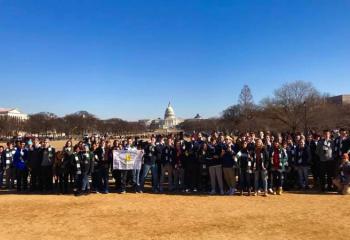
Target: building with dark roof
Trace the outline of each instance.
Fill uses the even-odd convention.
[[[327,98],[327,101],[330,103],[341,105],[345,105],[350,104],[350,95],[337,95],[339,96],[335,96]]]

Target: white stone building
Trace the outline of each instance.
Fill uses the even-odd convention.
[[[3,117],[8,117],[13,118],[24,121],[27,120],[28,120],[28,115],[24,113],[22,113],[19,109],[15,108],[0,108],[0,118]]]

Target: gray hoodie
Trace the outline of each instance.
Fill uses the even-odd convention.
[[[334,141],[332,140],[327,140],[323,139],[319,141],[317,145],[316,153],[319,157],[321,162],[330,161],[334,160],[333,151],[334,153]]]

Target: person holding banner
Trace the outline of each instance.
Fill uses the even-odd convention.
[[[121,178],[121,186],[120,193],[122,194],[126,193],[127,182],[128,176],[129,173],[133,172],[139,175],[141,168],[141,164],[143,155],[143,151],[138,149],[132,145],[132,140],[128,139],[124,146],[122,150],[117,150],[117,149],[112,151],[113,165],[113,169],[119,171]],[[133,175],[135,176],[134,180],[135,182],[136,190],[138,190],[140,185],[139,184],[139,178],[137,175]],[[136,192],[141,192],[140,190]]]
[[[126,188],[128,180],[128,175],[130,175],[130,170],[122,170],[122,193],[124,193],[126,192]],[[132,174],[133,180],[133,184],[135,185],[135,189],[137,193],[137,189],[139,177],[139,171],[133,169]],[[128,150],[129,151],[134,149],[133,142],[131,138],[128,138],[125,147],[124,145],[124,150]]]
[[[112,177],[114,178],[115,182],[115,189],[118,190],[120,189],[121,184],[120,173],[119,169],[114,169],[113,166],[113,151],[118,150],[124,149],[123,148],[122,143],[117,140],[114,140],[113,145],[111,150],[112,158],[112,162],[111,167]]]
[[[165,142],[165,146],[162,151],[161,160],[161,172],[160,189],[161,193],[163,190],[164,180],[166,175],[164,174],[167,173],[168,181],[168,190],[171,191],[173,190],[173,165],[175,161],[176,152],[173,146],[173,139],[171,138],[167,138]]]

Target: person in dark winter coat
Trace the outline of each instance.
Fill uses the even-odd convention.
[[[308,184],[308,173],[310,165],[311,160],[311,156],[310,149],[306,146],[304,141],[302,140],[301,140],[296,150],[295,159],[295,166],[297,170],[298,174],[299,182],[299,187],[302,189],[306,189],[309,187]]]
[[[108,194],[109,192],[108,188],[109,172],[109,155],[108,157],[109,152],[105,141],[101,141],[99,146],[96,150],[95,153],[97,156],[98,160],[96,159],[98,163],[100,181],[99,181],[101,184],[98,191],[104,194]]]
[[[288,165],[288,156],[286,148],[281,147],[279,141],[277,140],[276,139],[271,150],[270,156],[271,160],[271,167],[273,178],[273,186],[274,190],[273,193],[279,195],[283,194],[282,193],[282,189],[283,185],[284,175],[286,168]]]
[[[55,160],[55,148],[51,147],[49,139],[45,139],[45,140],[40,152],[40,161],[41,159],[40,172],[41,177],[40,180],[41,180],[40,185],[42,191],[52,191],[53,189],[53,164]]]
[[[91,151],[90,152],[89,145],[85,145],[84,148],[84,149],[81,153],[81,162],[82,180],[82,184],[81,191],[84,193],[89,194],[90,190],[89,178],[91,175],[91,174],[93,171],[94,161],[93,163],[94,155]]]
[[[40,142],[38,138],[35,138],[33,143],[30,139],[28,142],[28,167],[30,174],[30,191],[34,192],[39,190],[40,188],[40,175],[41,161],[40,157],[41,149]]]
[[[14,155],[14,164],[16,171],[17,186],[17,190],[18,192],[25,191],[27,190],[28,178],[28,170],[27,166],[28,152],[26,148],[25,147],[25,143],[23,142],[18,142],[17,145],[17,149]]]
[[[252,185],[253,173],[253,159],[248,149],[248,143],[247,141],[243,141],[241,150],[238,152],[236,156],[239,168],[239,172],[240,176],[239,175],[240,185],[240,195],[244,195],[243,194],[245,190],[248,194],[249,197],[251,194]]]
[[[185,154],[181,145],[181,143],[179,140],[175,145],[175,161],[173,169],[174,181],[174,190],[177,191],[184,191],[185,185],[185,173],[184,166],[185,158]]]
[[[339,192],[340,193],[344,195],[349,195],[350,193],[350,167],[349,156],[346,152],[342,155],[342,159],[341,164],[339,168],[339,172],[337,177],[333,180],[333,183],[337,188]]]
[[[3,180],[4,172],[6,164],[6,162],[5,158],[3,154],[4,150],[4,147],[2,146],[0,146],[0,189],[2,188],[3,184]]]
[[[14,160],[14,156],[16,152],[16,148],[14,148],[12,143],[11,142],[7,142],[7,147],[3,152],[3,157],[5,160],[5,172],[6,186],[9,190],[10,189],[14,188],[14,182],[16,177],[15,170],[16,170],[13,162]]]
[[[199,164],[196,149],[197,144],[193,139],[192,141],[184,142],[183,149],[183,153],[182,158],[183,156],[184,178],[184,183],[186,190],[185,190],[187,193],[191,191],[196,192],[197,192],[198,187],[199,169]]]
[[[211,190],[210,194],[212,195],[216,194],[216,184],[218,184],[220,194],[224,196],[223,179],[222,164],[222,160],[221,156],[223,147],[224,147],[224,143],[222,142],[217,143],[215,137],[212,137],[210,143],[209,145],[208,143],[208,148],[210,152],[213,152],[213,157],[209,160],[208,158],[209,171],[211,186]]]
[[[335,176],[336,170],[336,161],[334,157],[334,142],[331,138],[331,134],[329,130],[325,130],[324,133],[323,139],[319,141],[317,147],[316,152],[318,155],[320,159],[320,177],[321,191],[332,191],[332,180]],[[326,187],[327,184],[327,189]]]
[[[93,142],[92,144],[92,148],[91,150],[93,154],[93,165],[94,163],[93,170],[91,175],[92,181],[91,192],[96,193],[98,193],[99,189],[99,186],[101,186],[101,181],[99,169],[99,159],[96,149],[97,151],[97,144]]]
[[[144,149],[144,154],[143,158],[144,160],[143,171],[141,179],[141,191],[144,191],[144,186],[146,178],[150,170],[152,174],[152,191],[156,193],[159,189],[158,188],[158,168],[157,159],[156,138],[152,135],[150,143],[146,144],[145,148]]]
[[[258,195],[259,185],[259,180],[261,179],[263,186],[263,192],[264,190],[263,196],[268,196],[267,187],[267,170],[269,167],[269,159],[268,154],[265,148],[264,148],[261,138],[256,141],[255,149],[252,154],[253,154],[254,164],[255,187],[255,191],[254,195]]]
[[[224,179],[228,187],[228,190],[226,194],[230,195],[234,195],[236,190],[236,175],[237,163],[234,150],[234,146],[232,142],[234,140],[230,137],[228,135],[225,139],[225,146],[222,150],[222,155],[221,153],[222,161],[222,166]]]
[[[75,196],[77,196],[81,195],[82,181],[82,166],[81,168],[82,162],[81,155],[80,151],[81,151],[79,146],[77,145],[75,145],[73,149],[73,153],[71,155],[71,162],[73,163],[74,167],[75,176],[74,177],[74,186],[73,191]]]
[[[200,165],[199,182],[199,187],[202,192],[206,192],[209,191],[209,172],[208,165],[212,160],[214,152],[214,150],[212,151],[208,148],[208,144],[205,142],[204,141],[201,145],[197,155],[199,164]]]
[[[171,191],[173,190],[173,167],[175,163],[175,158],[176,154],[175,150],[173,146],[173,139],[169,138],[165,140],[165,146],[162,150],[161,159],[161,172],[160,189],[161,193],[163,190],[164,180],[166,175],[165,174],[167,171],[168,175],[167,174],[168,181],[168,190]]]

